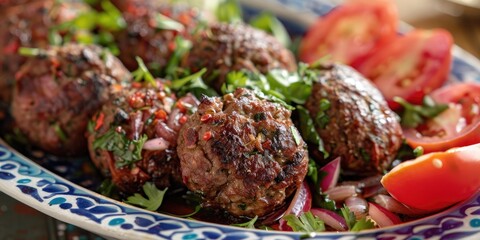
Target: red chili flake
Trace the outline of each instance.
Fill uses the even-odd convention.
[[[186,106],[182,103],[184,102],[178,101],[177,100],[176,107],[183,113],[185,113],[187,110]]]
[[[208,132],[205,132],[203,136],[203,140],[208,141],[210,138],[211,140],[212,135],[211,131],[206,131]]]
[[[182,176],[183,183],[186,185],[188,181],[188,177],[186,176]]]
[[[133,88],[141,88],[142,86],[143,85],[139,82],[132,82],[132,84],[131,84]]]
[[[206,114],[202,116],[200,120],[202,121],[200,122],[205,122],[211,119],[212,117],[212,115],[210,114]]]
[[[167,118],[167,113],[162,109],[161,109],[155,112],[155,118],[158,119],[166,120]]]
[[[168,43],[168,48],[170,51],[174,51],[176,49],[176,45],[175,42],[172,42]]]
[[[19,41],[17,40],[13,40],[15,41],[12,41],[3,48],[4,55],[5,54],[13,54],[17,52],[20,46]]]
[[[103,125],[105,116],[103,112],[101,112],[96,120],[96,124],[94,130],[96,131]]]
[[[183,116],[179,119],[179,123],[184,124],[185,124],[187,120],[187,116],[185,115]]]
[[[138,96],[133,95],[132,97],[131,95],[128,101],[129,105],[133,108],[140,108],[145,106],[145,104],[142,98]]]
[[[53,68],[55,69],[59,67],[61,63],[60,62],[57,58],[52,58],[51,61]]]

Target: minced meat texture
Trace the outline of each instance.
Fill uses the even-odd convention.
[[[104,176],[111,178],[113,182],[123,194],[130,195],[137,192],[141,192],[142,186],[148,181],[152,182],[160,189],[172,186],[181,185],[182,181],[176,149],[178,132],[188,117],[196,108],[198,102],[194,96],[189,94],[177,100],[174,94],[167,94],[164,89],[163,81],[157,81],[156,85],[134,83],[132,87],[117,93],[94,117],[88,133],[90,157],[99,170],[100,169]],[[139,159],[115,151],[116,146],[121,147],[122,142],[114,138],[106,138],[112,131],[128,141],[140,141],[145,143],[141,146]],[[136,145],[132,144],[127,151],[135,151],[130,148]]]
[[[312,93],[305,105],[314,121],[316,129],[325,144],[325,150],[331,154],[329,160],[341,156],[342,169],[344,174],[362,176],[383,173],[393,160],[402,142],[402,132],[398,116],[390,109],[378,89],[370,82],[350,67],[342,65],[324,66],[324,70],[313,87]],[[330,107],[326,110],[319,109],[322,101],[330,103]]]
[[[152,72],[156,73],[160,71],[166,66],[176,47],[175,38],[178,36],[189,38],[191,32],[197,25],[199,18],[199,14],[196,9],[183,5],[150,1],[128,0],[124,1],[117,1],[127,25],[127,28],[115,34],[115,39],[120,51],[119,57],[128,69],[134,70],[138,67],[135,57],[138,56],[143,59],[147,66]],[[181,24],[178,28],[173,29],[162,25],[162,19],[164,16]]]
[[[14,77],[16,72],[25,61],[26,58],[17,54],[19,47],[31,47],[46,48],[49,44],[48,35],[51,28],[57,25],[75,18],[79,13],[89,10],[88,6],[81,2],[75,2],[51,0],[31,1],[32,2],[24,5],[17,1],[15,6],[5,7],[1,6],[2,2],[0,1],[0,82],[0,101],[9,103],[11,99],[13,85],[15,81]],[[6,1],[6,3],[15,1]]]
[[[16,74],[16,84],[11,107],[11,111],[17,125],[32,144],[57,155],[77,155],[86,152],[87,146],[84,135],[89,118],[107,101],[112,91],[122,87],[122,83],[129,81],[131,77],[129,72],[125,69],[121,62],[107,51],[97,46],[88,46],[73,44],[68,44],[62,47],[52,47],[47,50],[42,50],[38,56],[32,57],[26,62]]]
[[[307,172],[308,156],[306,145],[299,135],[290,118],[291,112],[281,105],[258,98],[252,91],[245,89],[237,89],[234,93],[219,97],[210,98],[206,97],[202,100],[197,112],[191,117],[180,131],[177,148],[180,160],[183,181],[190,190],[202,195],[204,199],[204,206],[222,209],[237,217],[242,216],[250,217],[266,215],[284,203],[285,199],[301,184]]]
[[[195,35],[193,41],[192,48],[188,55],[184,60],[182,66],[195,72],[207,67],[207,73],[203,76],[209,85],[220,91],[221,87],[225,81],[228,73],[232,71],[246,70],[257,73],[266,73],[270,70],[275,69],[285,69],[292,71],[296,69],[296,63],[293,54],[287,49],[275,38],[262,31],[243,24],[236,24],[216,23]]]

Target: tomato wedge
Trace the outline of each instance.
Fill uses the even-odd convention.
[[[398,20],[396,7],[392,1],[386,0],[350,0],[339,6],[323,17],[319,18],[311,27],[301,42],[299,51],[300,59],[305,62],[311,63],[327,55],[334,61],[350,65],[355,65],[374,52],[376,48],[389,42],[396,37],[397,24]]]
[[[410,32],[380,49],[376,54],[371,56],[357,68],[364,76],[373,81],[382,93],[393,110],[399,109],[400,105],[392,100],[397,96],[402,98],[413,104],[420,104],[424,96],[433,90],[443,85],[447,79],[448,74],[451,66],[451,50],[453,43],[452,37],[449,32],[441,29],[431,30],[419,30],[418,29]]]
[[[480,143],[480,83],[459,83],[457,84],[449,85],[434,91],[430,95],[432,99],[438,103],[449,104],[449,108],[439,115],[414,129],[404,129],[404,133],[408,144],[414,148],[419,146],[423,147],[425,153],[447,150],[451,148],[465,146],[473,144]]]
[[[480,144],[465,147],[452,149],[445,152],[437,152],[424,155],[412,160],[400,164],[393,169],[382,178],[381,182],[387,191],[396,199],[407,206],[423,210],[439,210],[466,199],[478,191],[480,187]]]

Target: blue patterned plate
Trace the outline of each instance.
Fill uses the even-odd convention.
[[[112,239],[299,239],[306,236],[296,233],[272,231],[251,230],[179,218],[143,210],[105,197],[87,189],[96,189],[95,173],[90,177],[89,173],[93,173],[88,166],[88,162],[44,156],[40,156],[34,152],[27,158],[0,139],[0,191],[5,193],[34,208],[56,218]],[[480,193],[468,200],[438,214],[422,219],[392,227],[355,233],[319,233],[314,237],[322,239],[351,239],[355,238],[400,239],[454,239],[463,238],[480,239]],[[306,1],[290,0],[241,0],[247,15],[255,14],[260,9],[275,13],[286,25],[292,34],[302,34],[318,15],[325,14],[336,4],[332,1],[310,0]],[[453,66],[449,82],[468,81],[480,81],[480,61],[456,47],[454,53]],[[40,167],[32,158],[38,158],[45,168]],[[82,169],[83,175],[74,174],[77,169]]]

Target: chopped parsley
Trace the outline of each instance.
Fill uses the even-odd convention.
[[[448,109],[448,104],[438,104],[433,101],[434,100],[427,96],[423,100],[422,105],[414,105],[399,97],[395,97],[393,100],[398,103],[404,108],[401,117],[401,125],[410,128],[414,128],[423,123],[427,120],[433,118],[437,116],[444,111]]]
[[[115,185],[112,181],[111,179],[105,179],[101,184],[98,189],[97,191],[101,194],[108,197],[111,197],[114,189],[115,189]]]
[[[155,17],[155,21],[156,25],[154,26],[158,29],[165,30],[172,30],[180,32],[184,31],[185,27],[180,23],[166,16],[159,13],[157,13]]]
[[[114,128],[112,128],[103,135],[96,139],[93,143],[93,148],[96,149],[98,148],[107,150],[112,152],[115,158],[115,163],[117,167],[121,167],[129,165],[138,161],[142,159],[141,153],[144,144],[147,140],[147,136],[143,135],[140,139],[136,140],[131,140],[126,137],[125,134],[117,132]]]
[[[128,197],[126,201],[124,202],[131,204],[136,205],[151,211],[156,211],[161,205],[163,201],[163,199],[168,188],[166,188],[163,190],[158,190],[154,184],[150,182],[146,182],[143,186],[143,190],[147,198],[138,193],[136,193],[132,196]]]
[[[144,81],[152,85],[152,86],[156,86],[156,84],[155,79],[146,66],[144,62],[141,58],[137,56],[136,58],[135,58],[138,64],[138,69],[133,72],[132,73],[133,76],[135,81],[138,82]]]
[[[258,218],[258,216],[253,217],[250,221],[243,223],[235,224],[231,224],[232,226],[243,227],[249,229],[255,229],[255,224]]]
[[[192,42],[186,39],[181,36],[176,36],[175,41],[175,48],[165,68],[165,75],[166,75],[168,79],[176,79],[177,77],[177,72],[179,68],[178,67],[181,60],[186,53],[188,53],[192,46]]]
[[[254,27],[262,30],[273,35],[276,39],[286,47],[290,45],[291,41],[289,35],[287,31],[281,22],[275,16],[270,13],[266,12],[262,12],[262,13],[255,17],[250,20],[249,24]]]
[[[318,146],[318,150],[323,153],[325,159],[329,157],[329,153],[325,150],[323,141],[317,132],[314,125],[313,121],[310,117],[308,110],[301,106],[297,106],[297,110],[299,114],[300,128],[301,133],[304,139],[308,142],[310,142],[317,145]]]
[[[309,233],[316,232],[321,232],[325,231],[325,227],[324,222],[310,212],[304,212],[298,217],[292,214],[289,214],[283,217],[287,222],[288,225],[296,232],[305,232]]]
[[[55,133],[62,142],[66,142],[68,138],[67,134],[64,131],[61,127],[59,123],[58,122],[52,125],[52,126],[54,130]]]
[[[38,57],[45,56],[47,55],[46,51],[42,49],[36,48],[20,47],[18,51],[18,54],[22,56],[31,57]]]
[[[301,144],[302,140],[302,139],[300,135],[295,127],[295,126],[292,125],[290,128],[293,135],[293,137],[297,146]]]
[[[419,147],[416,147],[413,151],[414,156],[417,157],[422,156],[424,154],[424,150],[422,146],[417,146]]]
[[[197,72],[179,79],[175,79],[170,83],[169,87],[176,91],[177,95],[182,96],[188,94],[186,93],[191,93],[200,99],[204,96],[218,96],[217,92],[210,87],[205,84],[202,77],[208,69],[204,68]]]
[[[235,23],[239,23],[243,22],[243,16],[241,8],[237,0],[222,0],[217,7],[215,13],[216,17],[219,22]]]
[[[330,101],[327,99],[321,99],[319,105],[319,109],[315,118],[315,122],[320,128],[325,129],[326,125],[328,125],[330,119],[326,112],[327,111],[330,109],[331,105]]]
[[[351,212],[347,206],[344,206],[344,207],[340,209],[341,213],[347,224],[349,230],[352,231],[358,231],[375,228],[374,227],[374,222],[364,217],[358,220],[356,218],[353,212]]]

